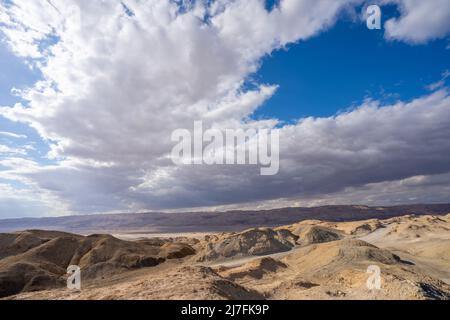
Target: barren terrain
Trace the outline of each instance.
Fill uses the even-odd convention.
[[[270,228],[251,228],[237,232],[185,233],[154,236],[146,233],[119,233],[114,236],[101,234],[86,236],[60,232],[33,230],[0,234],[0,296],[5,299],[450,299],[450,214],[418,216],[410,215],[390,218],[343,222],[311,220]],[[80,291],[66,289],[66,268],[70,265],[79,265],[82,273],[82,287]],[[381,290],[369,289],[366,283],[369,276],[367,268],[374,265],[381,269]]]

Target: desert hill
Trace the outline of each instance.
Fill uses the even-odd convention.
[[[33,230],[9,234],[0,234],[0,297],[18,293],[22,291],[33,291],[56,287],[65,285],[66,268],[70,265],[78,265],[83,271],[83,279],[96,279],[138,268],[151,267],[163,263],[168,259],[178,259],[195,253],[194,249],[187,244],[166,242],[157,244],[152,241],[126,241],[115,238],[109,235],[92,235],[88,237],[58,232],[40,231]]]
[[[281,229],[276,231],[269,228],[255,228],[238,233],[226,234],[222,237],[209,237],[204,249],[200,254],[198,261],[210,261],[249,256],[258,256],[267,255],[279,252],[283,252],[291,250],[296,244],[298,237],[286,230]]]
[[[388,251],[374,246],[360,240],[353,239],[317,244],[302,248],[281,259],[278,263],[282,263],[285,267],[278,267],[275,271],[263,273],[262,279],[254,276],[267,268],[260,267],[255,269],[254,261],[233,270],[224,270],[222,274],[234,279],[237,283],[261,292],[266,297],[272,299],[450,299],[450,286],[438,279],[430,277],[424,272],[418,269],[409,261],[403,261],[397,256]],[[366,271],[369,265],[378,265],[382,271],[382,291],[370,291],[366,286],[368,275]]]
[[[107,235],[83,236],[58,232],[28,231],[0,235],[0,287],[7,299],[450,299],[450,215],[409,215],[385,219],[339,222],[333,221],[307,220],[274,228],[255,228],[237,232],[213,233],[205,236],[164,238],[141,238],[126,241]],[[68,264],[79,264],[82,270],[83,286],[80,292],[64,288],[65,270]],[[368,266],[378,266],[381,272],[381,290],[368,290],[366,283]]]
[[[293,234],[298,236],[302,240],[298,241],[303,245],[307,245],[316,243],[320,243],[334,241],[341,239],[342,237],[338,231],[334,229],[320,226],[312,225],[314,226],[305,226],[299,227],[294,230]]]

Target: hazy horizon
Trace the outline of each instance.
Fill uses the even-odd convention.
[[[13,217],[0,218],[0,220],[28,219],[51,218],[58,218],[82,216],[107,215],[113,215],[154,214],[167,214],[200,213],[214,213],[243,212],[257,212],[274,211],[286,209],[311,209],[327,207],[351,207],[384,208],[407,207],[450,205],[450,202],[437,202],[435,203],[412,203],[404,204],[386,205],[346,204],[326,204],[306,206],[291,206],[269,207],[262,208],[252,207],[241,207],[208,209],[208,210],[200,208],[191,209],[167,210],[152,211],[148,210],[134,211],[122,211],[100,212],[73,214],[48,215],[34,216]]]

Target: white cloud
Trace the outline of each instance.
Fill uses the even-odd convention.
[[[205,126],[225,127],[274,126],[278,124],[276,118],[263,122],[249,120],[249,116],[277,91],[277,84],[260,84],[250,90],[245,89],[244,82],[259,66],[262,57],[292,42],[305,40],[333,25],[342,10],[361,1],[345,1],[285,0],[269,13],[260,0],[216,1],[210,6],[197,3],[194,9],[182,12],[174,1],[150,0],[146,1],[128,0],[123,2],[134,15],[128,15],[120,1],[30,1],[25,5],[2,5],[0,27],[14,52],[32,62],[43,73],[43,79],[31,88],[20,92],[26,104],[0,108],[0,114],[11,120],[28,123],[50,144],[50,156],[58,162],[50,166],[30,165],[1,172],[4,178],[20,181],[41,192],[67,211],[80,212],[209,206],[302,196],[308,198],[389,180],[405,179],[411,176],[439,174],[449,170],[447,158],[443,156],[448,147],[449,98],[445,90],[406,104],[399,104],[382,108],[371,102],[352,112],[331,118],[306,119],[282,129],[281,175],[263,178],[255,167],[174,167],[167,157],[173,145],[169,138],[175,128],[191,128],[195,120],[203,120]]]
[[[450,72],[449,70],[445,70],[442,74],[442,76],[440,80],[431,84],[429,84],[426,88],[431,91],[434,91],[442,88],[445,87],[447,78],[450,76]]]
[[[387,38],[405,41],[413,43],[424,43],[430,40],[444,38],[450,33],[450,8],[448,0],[431,0],[427,1],[419,0],[384,0],[385,3],[394,3],[398,4],[402,15],[396,19],[390,19],[385,23],[386,35]]]
[[[0,131],[0,136],[4,136],[9,138],[22,139],[26,139],[27,137],[26,135],[13,133],[12,132],[8,132]]]
[[[26,150],[21,148],[16,148],[1,144],[0,145],[0,155],[3,154],[21,155],[26,155]]]
[[[45,78],[32,88],[22,92],[22,97],[29,101],[28,105],[1,109],[1,114],[14,121],[28,122],[45,139],[57,142],[51,146],[50,155],[56,159],[67,159],[81,163],[108,163],[117,189],[121,191],[137,185],[147,173],[169,166],[166,156],[172,145],[170,134],[176,128],[190,127],[194,120],[203,119],[205,123],[221,127],[236,126],[274,93],[276,86],[262,85],[253,90],[242,90],[242,84],[246,77],[257,69],[260,57],[289,42],[308,38],[331,24],[339,11],[349,1],[335,1],[327,5],[313,1],[284,1],[280,7],[268,14],[260,0],[215,3],[210,7],[199,6],[193,11],[178,14],[178,7],[173,1],[148,1],[125,1],[126,6],[134,13],[133,17],[127,16],[120,1],[98,2],[82,2],[62,1],[54,4],[44,1],[32,1],[26,6],[6,6],[2,18],[7,27],[2,28],[15,52],[28,58],[40,58],[37,64]],[[52,183],[53,171],[70,176],[74,189],[77,180],[90,182],[91,170],[82,166],[74,170],[61,164],[57,168],[45,169],[34,177],[45,189]],[[99,183],[111,184],[106,175],[93,185],[83,186],[79,190],[104,190],[107,197],[109,189]],[[50,37],[60,39],[56,44],[42,51],[42,41]],[[69,196],[76,202],[87,203],[75,189]],[[314,20],[307,9],[315,13]],[[204,23],[205,14],[210,22]]]

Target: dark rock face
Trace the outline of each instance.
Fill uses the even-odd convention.
[[[247,256],[258,256],[271,254],[281,252],[289,251],[295,246],[296,236],[292,234],[287,230],[275,230],[268,228],[255,228],[231,235],[228,237],[216,243],[209,243],[203,254],[199,257],[199,261],[217,260],[234,257]]]
[[[336,241],[342,239],[341,235],[335,230],[323,227],[317,226],[305,226],[298,229],[294,231],[294,234],[298,235],[300,239],[298,242],[303,245],[307,245],[311,244],[328,242],[332,241]]]

